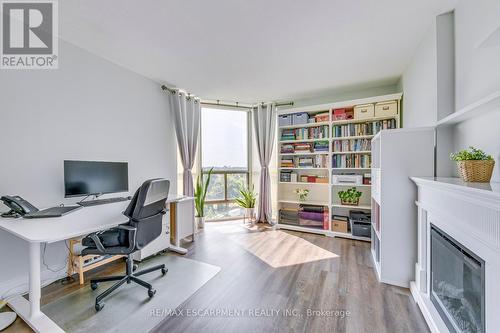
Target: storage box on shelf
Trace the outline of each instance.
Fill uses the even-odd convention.
[[[278,166],[279,170],[278,195],[278,228],[312,232],[332,236],[344,237],[369,241],[365,225],[362,236],[353,235],[349,218],[351,211],[363,211],[370,215],[371,203],[371,140],[380,130],[399,127],[399,113],[401,94],[395,94],[361,99],[278,111]],[[322,228],[290,223],[282,218],[281,210],[285,208],[283,216],[290,217],[290,210],[299,211],[302,203],[294,192],[298,188],[309,190],[309,194],[303,203],[322,207],[327,213],[328,226],[325,230],[326,223]],[[353,184],[345,179],[350,177],[356,179],[354,185],[362,194],[359,204],[355,206],[343,204],[338,197],[338,192],[349,188]],[[348,226],[338,223],[334,225],[334,215],[343,216],[349,220]],[[392,112],[396,106],[396,112]]]
[[[418,129],[398,129],[382,131],[373,138],[372,143],[373,164],[371,174],[373,182],[371,188],[372,217],[371,250],[378,279],[382,282],[404,287],[409,287],[409,283],[414,275],[414,264],[416,260],[416,210],[414,204],[416,197],[414,186],[408,177],[415,175],[432,175],[434,163],[434,128],[420,128]]]

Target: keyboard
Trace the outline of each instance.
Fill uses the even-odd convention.
[[[60,207],[54,207],[42,210],[24,215],[24,218],[47,218],[60,217],[80,209],[83,208],[80,206],[64,206]]]
[[[105,204],[107,204],[119,202],[130,200],[130,198],[122,197],[115,197],[113,198],[101,199],[89,201],[83,201],[76,203],[79,205],[84,207],[100,205]]]

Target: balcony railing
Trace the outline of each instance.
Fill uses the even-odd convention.
[[[239,192],[242,187],[247,187],[249,183],[249,174],[248,170],[242,169],[214,169],[212,173],[207,193],[205,208],[205,215],[208,221],[220,220],[236,218],[241,218],[243,215],[243,209],[236,205],[235,200],[239,196]],[[209,169],[203,169],[203,178],[205,182],[208,170]]]

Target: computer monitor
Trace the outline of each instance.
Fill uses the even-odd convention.
[[[65,197],[71,197],[123,192],[128,192],[128,163],[124,162],[108,162],[86,161],[64,161],[64,173]]]

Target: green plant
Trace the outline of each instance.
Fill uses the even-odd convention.
[[[254,208],[256,203],[257,195],[254,191],[254,187],[252,184],[252,188],[241,187],[239,193],[240,193],[240,197],[236,198],[236,202],[240,207],[245,208]]]
[[[211,175],[213,171],[213,167],[208,171],[206,179],[204,184],[202,177],[203,175],[204,174],[200,174],[197,178],[197,180],[194,193],[195,199],[196,218],[197,217],[203,217],[204,215],[204,208],[207,191],[210,181]]]
[[[299,195],[299,200],[301,201],[305,201],[310,191],[307,189],[298,188],[293,192],[298,195]]]
[[[491,155],[487,155],[484,151],[475,148],[471,146],[469,149],[462,150],[457,152],[453,153],[450,154],[450,159],[454,161],[480,160],[493,160],[493,157]]]
[[[342,203],[355,204],[359,203],[359,198],[361,197],[362,193],[355,188],[357,187],[352,187],[345,191],[339,191],[338,194],[339,198],[340,198]]]

